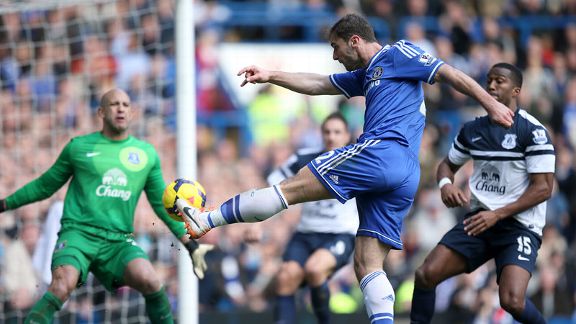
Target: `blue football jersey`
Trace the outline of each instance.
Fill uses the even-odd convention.
[[[422,135],[424,130],[426,109],[424,102],[424,96],[421,82],[434,83],[434,75],[443,62],[408,41],[401,40],[392,45],[387,45],[371,58],[368,67],[349,72],[334,74],[330,75],[331,82],[336,87],[348,98],[356,96],[365,96],[366,102],[364,129],[359,141],[370,139],[394,139],[407,146],[417,155],[419,150]]]

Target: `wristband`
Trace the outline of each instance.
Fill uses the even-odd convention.
[[[438,183],[439,190],[440,189],[442,189],[442,187],[448,184],[452,184],[452,180],[450,178],[446,177],[442,178]]]
[[[192,251],[196,250],[196,249],[199,245],[195,240],[191,239],[189,241],[184,244],[188,251],[192,252]]]

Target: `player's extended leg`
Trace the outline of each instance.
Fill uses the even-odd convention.
[[[528,324],[542,324],[546,323],[541,313],[536,308],[530,300],[525,297],[527,287],[531,274],[525,269],[516,265],[508,265],[503,268],[499,281],[499,293],[500,303],[503,309],[510,313],[517,322]]]
[[[27,316],[24,323],[51,323],[55,313],[60,310],[63,304],[69,297],[72,292],[77,286],[80,274],[76,268],[70,265],[62,265],[64,266],[59,266],[52,270],[52,280],[47,292],[43,295],[41,299],[36,302]]]
[[[386,274],[383,270],[383,265],[391,247],[381,242],[376,238],[365,236],[356,236],[356,248],[354,254],[354,270],[364,296],[364,302],[371,324],[389,324],[393,323],[393,309],[395,297],[394,290],[388,279]]]
[[[274,312],[274,322],[278,324],[291,324],[296,323],[296,308],[294,295],[304,279],[304,270],[297,261],[284,261],[281,267],[276,278],[276,302]]]
[[[335,270],[337,265],[337,261],[334,255],[326,249],[322,248],[314,252],[307,261],[305,265],[305,273],[306,281],[310,288],[311,292],[311,299],[314,312],[319,324],[326,324],[330,322],[330,306],[329,308],[330,291],[328,287],[327,281],[329,277]]]
[[[232,223],[247,222],[259,222],[267,219],[285,209],[290,205],[310,201],[333,198],[331,195],[307,167],[303,167],[296,175],[285,180],[281,184],[261,189],[253,189],[235,196],[224,203],[218,208],[212,211],[202,212],[190,207],[184,200],[179,199],[176,204],[187,225],[188,232],[192,238],[200,238],[212,228]]]
[[[155,270],[152,265],[147,259],[141,258],[137,258],[130,261],[127,265],[125,270],[123,279],[125,284],[139,291],[144,296],[146,307],[146,311],[149,318],[152,323],[173,323],[173,318],[170,304],[164,289]]]
[[[451,249],[439,243],[428,255],[425,259],[424,263],[416,270],[415,277],[415,284],[412,301],[411,316],[411,324],[425,324],[430,323],[434,313],[435,299],[435,289],[438,284],[447,279],[458,274],[464,273],[467,269],[467,264],[464,257]]]

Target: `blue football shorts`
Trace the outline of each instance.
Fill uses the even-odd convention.
[[[323,248],[329,251],[336,259],[336,271],[348,263],[354,250],[355,242],[355,237],[353,234],[337,233],[311,233],[295,232],[289,242],[283,256],[283,261],[294,261],[300,264],[303,269],[306,262],[313,253],[319,249]]]
[[[477,236],[469,236],[464,230],[463,222],[460,222],[444,235],[439,244],[444,245],[464,257],[467,263],[467,273],[470,273],[492,258],[495,260],[497,271],[497,279],[499,280],[502,270],[506,265],[517,265],[532,273],[535,267],[537,254],[541,244],[541,240],[540,236],[515,219],[511,217],[500,221],[490,228]],[[469,217],[479,212],[479,210],[468,214],[464,217]]]
[[[402,249],[401,232],[403,219],[407,214],[412,206],[419,182],[420,174],[420,168],[418,158],[407,146],[401,144],[394,140],[373,140],[366,140],[327,152],[309,162],[308,167],[333,196],[342,203],[355,196],[360,219],[357,235],[374,237],[394,249]]]

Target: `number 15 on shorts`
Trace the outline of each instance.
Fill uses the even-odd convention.
[[[526,255],[530,255],[532,252],[531,242],[530,237],[526,236],[520,236],[517,238],[518,246],[518,252],[522,253]],[[526,257],[525,257],[520,254],[519,253],[518,258],[518,259],[522,261],[527,261],[530,259]]]

